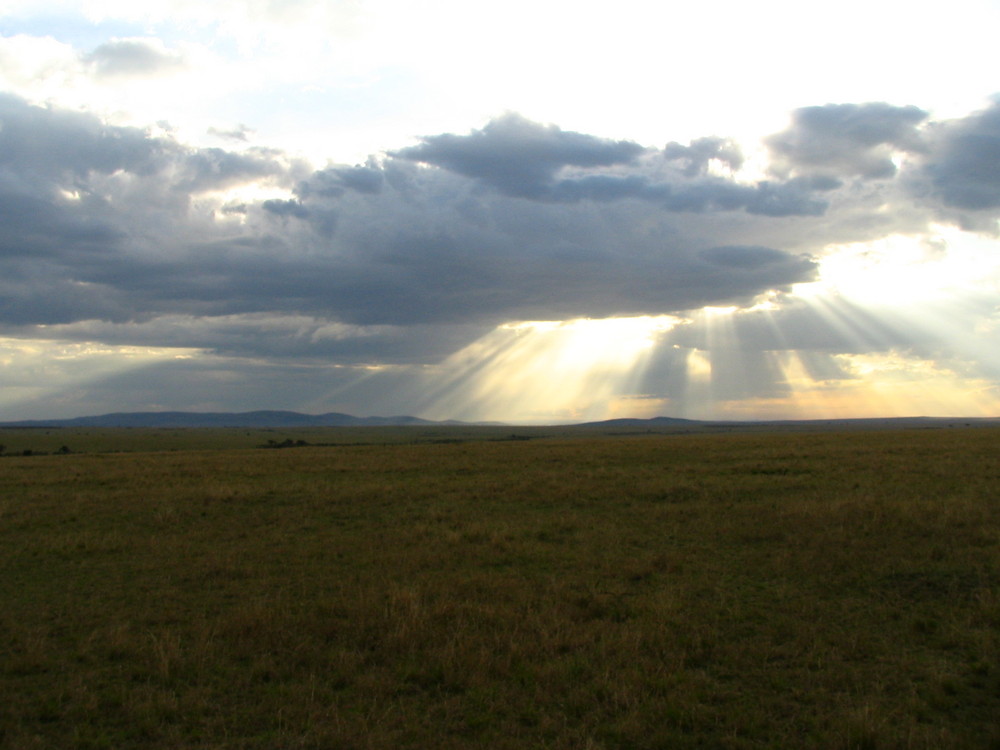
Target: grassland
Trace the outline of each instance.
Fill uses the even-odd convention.
[[[234,449],[209,431],[156,452],[82,453],[2,457],[0,466],[0,746],[12,748],[950,748],[1000,747],[1000,430],[957,429],[896,432],[671,436],[446,442],[434,441],[260,450],[260,434]]]
[[[119,453],[210,450],[252,448],[288,442],[324,447],[357,445],[442,444],[473,441],[497,441],[560,437],[615,436],[616,431],[574,426],[430,426],[244,428],[176,428],[164,427],[120,428],[107,427],[37,428],[0,427],[0,455],[49,454],[63,451],[73,453]]]

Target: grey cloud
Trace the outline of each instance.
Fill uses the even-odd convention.
[[[116,39],[101,45],[83,57],[84,62],[92,66],[98,78],[110,78],[132,76],[147,76],[172,72],[185,68],[183,56],[166,50],[158,40],[144,39]]]
[[[328,197],[339,197],[346,189],[368,194],[376,194],[381,191],[384,180],[383,172],[371,161],[367,166],[343,167],[330,167],[315,172],[297,186],[296,193],[303,198],[312,195]]]
[[[299,218],[304,219],[310,215],[309,209],[297,200],[292,200],[270,199],[263,202],[261,206],[265,211],[278,216]]]
[[[725,165],[732,170],[739,170],[743,163],[743,155],[738,145],[730,140],[717,137],[705,137],[694,140],[687,146],[674,142],[668,143],[663,152],[664,158],[669,161],[679,161],[685,163],[682,172],[686,177],[700,176],[706,174],[711,161],[717,161]]]
[[[603,167],[632,164],[646,149],[631,141],[612,141],[535,123],[515,114],[509,114],[492,121],[482,129],[464,136],[449,134],[424,137],[420,145],[393,152],[393,156],[440,167],[468,177],[478,179],[508,195],[530,198],[543,197],[558,172],[567,167]]]
[[[751,186],[714,179],[706,180],[676,188],[665,187],[664,207],[674,211],[693,211],[720,210],[731,211],[744,208],[748,213],[774,217],[799,216],[818,216],[823,214],[828,204],[823,200],[813,197],[811,186],[806,182],[795,180],[783,183],[761,181]]]
[[[0,190],[7,186],[51,196],[57,190],[87,190],[94,187],[94,175],[127,175],[131,178],[157,177],[160,188],[186,193],[220,189],[263,177],[281,178],[293,169],[283,155],[270,149],[251,148],[239,153],[217,148],[196,149],[185,147],[170,138],[155,138],[138,128],[105,125],[93,115],[52,108],[30,106],[17,97],[0,93],[0,164],[6,171],[0,175]]]
[[[68,202],[52,202],[31,196],[0,190],[0,223],[4,230],[0,234],[0,257],[39,257],[56,254],[62,248],[71,247],[77,252],[91,253],[98,252],[114,245],[124,238],[124,234],[117,228],[88,215]]]
[[[558,181],[552,185],[545,195],[545,199],[560,202],[573,202],[582,200],[603,201],[610,201],[628,198],[640,198],[648,200],[668,200],[672,194],[669,187],[652,184],[647,177],[639,175],[590,175],[583,177]]]
[[[2,263],[3,274],[0,278],[0,324],[15,325],[50,325],[71,323],[80,320],[81,314],[106,320],[122,322],[139,317],[132,301],[119,289],[112,285],[81,281],[67,276],[59,266],[51,262],[27,261]]]
[[[144,285],[160,288],[156,277],[170,278],[173,267],[167,259],[190,242],[189,236],[218,233],[210,220],[189,211],[194,193],[242,183],[263,176],[291,182],[287,165],[271,152],[256,150],[235,154],[216,149],[199,150],[184,147],[171,139],[153,138],[139,129],[104,125],[95,116],[52,108],[31,106],[16,97],[0,94],[0,257],[9,259],[0,270],[6,319],[42,322],[62,322],[93,316],[119,320],[149,314],[140,291]],[[24,263],[34,264],[28,273]]]
[[[776,174],[820,174],[832,177],[890,178],[897,172],[892,157],[894,151],[919,151],[922,147],[921,137],[917,128],[927,118],[928,113],[914,106],[899,107],[883,103],[831,104],[798,109],[793,114],[790,128],[765,140],[773,155],[772,166]]]
[[[183,192],[193,192],[222,189],[266,177],[277,177],[287,172],[287,167],[275,158],[272,151],[251,149],[240,153],[229,152],[219,148],[207,148],[190,151],[179,163],[179,169],[174,179],[175,188]]]
[[[687,240],[634,231],[639,216],[606,217],[591,211],[587,204],[564,207],[556,216],[547,204],[520,211],[510,198],[485,205],[478,225],[465,220],[465,207],[417,204],[389,190],[377,197],[356,195],[353,203],[341,206],[340,223],[333,238],[296,233],[296,225],[284,223],[254,238],[236,237],[191,246],[173,260],[132,258],[123,263],[120,255],[73,264],[74,279],[120,289],[138,311],[218,316],[268,310],[284,314],[308,314],[356,325],[399,325],[465,323],[492,325],[514,319],[544,319],[672,311],[708,304],[740,303],[765,290],[812,278],[816,266],[808,259],[776,252],[772,263],[737,269],[704,262]],[[299,211],[297,205],[268,203],[261,210],[261,232],[267,226],[268,216],[285,223],[287,211]],[[311,213],[295,223],[313,221],[313,212],[327,207],[304,203]]]
[[[469,325],[354,326],[311,316],[246,313],[220,316],[166,315],[152,317],[141,322],[97,320],[65,322],[57,315],[45,326],[19,325],[16,321],[0,325],[0,335],[32,339],[45,338],[76,342],[98,341],[110,345],[198,349],[229,357],[266,357],[276,360],[312,361],[346,366],[369,363],[401,365],[441,359],[490,332],[488,327]]]
[[[146,177],[157,171],[164,158],[181,150],[177,144],[148,136],[144,131],[134,128],[105,126],[95,116],[60,109],[29,106],[21,98],[0,93],[0,165],[16,175],[20,185],[36,184],[48,189],[55,185],[72,186],[74,180],[85,180],[90,173],[110,174],[119,170]]]
[[[707,262],[734,269],[751,270],[760,268],[779,263],[785,263],[792,259],[788,253],[770,248],[757,246],[722,246],[699,251],[698,256]]]
[[[772,216],[820,215],[827,203],[810,195],[814,189],[829,189],[830,181],[799,179],[781,183],[766,181],[749,186],[705,174],[708,160],[719,159],[734,167],[741,163],[739,151],[728,141],[716,138],[698,139],[687,148],[673,142],[659,155],[629,141],[611,141],[536,124],[515,115],[507,115],[466,136],[444,135],[424,138],[421,145],[393,153],[395,157],[436,166],[478,181],[512,197],[557,202],[639,200],[651,201],[670,211],[745,210],[750,213]],[[693,179],[670,181],[654,174],[656,163],[664,155],[667,161],[686,161],[680,176]],[[585,168],[604,169],[595,173],[583,173]]]
[[[571,178],[552,177],[552,191],[576,189],[573,202],[536,201],[477,190],[475,181],[446,169],[422,168],[402,157],[359,167],[330,167],[298,181],[297,197],[218,207],[221,216],[242,218],[216,221],[192,210],[194,194],[260,178],[288,179],[284,160],[272,152],[184,148],[170,139],[152,139],[135,130],[102,126],[94,117],[36,108],[8,97],[0,139],[31,148],[3,151],[16,176],[3,191],[21,221],[4,226],[0,244],[8,257],[48,258],[46,265],[5,292],[7,320],[52,324],[91,319],[140,321],[170,315],[218,318],[247,314],[306,315],[352,325],[495,324],[509,320],[646,313],[749,300],[762,291],[812,278],[813,261],[787,253],[755,268],[728,268],[699,259],[704,237],[685,237],[656,214],[664,209],[712,211],[732,205],[760,211],[767,186],[737,186],[720,179],[666,190],[644,175],[583,173]],[[639,148],[511,120],[510,129],[536,138],[538,150],[554,147],[539,174],[553,176],[564,166],[634,161]],[[499,146],[500,155],[510,153],[512,133]],[[488,164],[484,145],[476,144],[477,159]],[[82,196],[74,201],[60,196],[69,189]],[[50,303],[53,292],[62,295],[59,306]],[[638,195],[641,203],[617,200]]]
[[[941,124],[934,132],[933,148],[924,166],[924,175],[929,178],[932,194],[950,207],[975,211],[1000,208],[1000,99],[987,109],[965,118]]]
[[[653,182],[644,176],[594,175],[560,181],[553,185],[547,197],[558,202],[573,202],[582,200],[609,201],[633,198],[652,202],[669,211],[700,213],[714,211],[732,211],[743,209],[749,213],[777,217],[801,215],[806,216],[820,216],[827,207],[826,201],[813,197],[813,182],[797,179],[782,183],[762,181],[752,185],[738,183],[710,177],[695,181],[676,184]]]
[[[830,184],[822,180],[795,179],[782,183],[774,183],[766,180],[758,183],[746,202],[745,207],[748,213],[774,217],[801,216],[821,216],[829,206],[825,200],[813,197],[811,193],[815,190],[825,191],[831,189]]]
[[[477,330],[515,320],[677,313],[707,305],[748,304],[759,294],[813,279],[818,269],[810,254],[831,242],[847,242],[895,231],[896,212],[883,207],[905,204],[908,231],[933,218],[933,211],[914,202],[895,180],[842,182],[850,174],[815,171],[751,184],[708,173],[703,161],[725,150],[717,138],[665,153],[507,117],[470,135],[426,138],[422,145],[358,166],[331,166],[310,173],[275,151],[186,148],[170,138],[152,138],[137,129],[107,127],[91,116],[31,106],[10,96],[0,99],[0,323],[74,325],[90,320],[133,322],[132,342],[175,341],[153,322],[181,318],[214,322],[190,326],[198,346],[240,356],[319,356],[346,362],[438,355],[459,340],[455,325]],[[969,174],[964,156],[994,122],[982,117],[940,126],[910,168],[943,193]],[[224,204],[212,191],[260,179],[289,190],[286,196]],[[301,335],[263,321],[304,318],[355,329],[349,337]],[[803,341],[821,341],[821,318],[801,312],[786,328]],[[761,340],[768,328],[760,322],[747,340]],[[384,326],[376,336],[357,332]]]

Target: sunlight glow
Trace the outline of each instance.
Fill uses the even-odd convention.
[[[983,348],[984,337],[1000,334],[1000,284],[1000,257],[997,240],[938,225],[924,236],[893,235],[877,241],[829,246],[820,260],[819,280],[795,286],[790,294],[765,294],[750,308],[708,307],[692,313],[688,321],[696,335],[683,363],[686,384],[680,397],[671,402],[675,415],[701,419],[835,418],[930,415],[1000,415],[1000,394],[994,384],[1000,369],[1000,346],[991,351]],[[816,349],[800,349],[806,324]],[[752,340],[769,330],[771,339]],[[804,315],[789,313],[796,303]]]
[[[58,411],[61,399],[71,401],[76,391],[91,383],[167,360],[193,357],[200,350],[179,348],[162,348],[108,345],[92,342],[64,342],[0,337],[0,380],[5,384],[0,393],[0,410],[33,403],[38,405],[32,414],[44,419],[48,410],[55,416],[65,416]]]
[[[629,393],[641,377],[647,357],[659,336],[679,322],[671,316],[646,316],[630,318],[583,319],[560,322],[538,321],[504,325],[447,359],[435,372],[436,387],[423,412],[435,416],[476,414],[479,419],[503,419],[513,421],[536,421],[602,419],[613,412],[615,399]]]
[[[842,355],[838,357],[845,370],[853,375],[852,379],[827,383],[825,387],[803,387],[796,391],[796,399],[802,409],[815,409],[819,400],[827,413],[848,417],[989,415],[1000,413],[1000,389],[985,379],[968,377],[930,360],[894,352],[882,354]]]
[[[832,246],[822,260],[819,281],[796,286],[790,294],[763,294],[751,307],[711,306],[692,312],[686,320],[669,316],[520,322],[501,326],[433,369],[434,385],[422,412],[431,416],[531,422],[593,420],[624,416],[654,416],[658,413],[697,419],[800,419],[922,415],[939,416],[1000,414],[1000,394],[991,383],[1000,369],[1000,355],[982,354],[982,337],[1000,329],[1000,312],[996,305],[996,272],[1000,267],[995,241],[941,228],[930,237],[893,236],[877,242]],[[826,330],[817,349],[800,349],[803,323],[784,316],[784,303],[796,302],[813,317],[811,340]],[[771,332],[769,347],[741,339],[747,320]],[[692,325],[684,345],[668,344],[671,332]],[[946,341],[951,354],[937,361],[928,351]],[[959,306],[967,313],[956,319],[951,313]]]
[[[989,283],[995,286],[996,273],[1000,268],[998,242],[994,239],[963,232],[951,227],[935,226],[930,234],[910,236],[896,234],[874,241],[829,246],[820,261],[819,281],[794,286],[794,294],[800,297],[814,297],[828,294],[832,291],[857,301],[882,305],[925,305],[938,299],[954,297],[958,291],[971,285]]]

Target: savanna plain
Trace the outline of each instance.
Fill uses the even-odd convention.
[[[0,436],[9,449],[0,459],[0,746],[7,748],[832,748],[1000,748],[1000,430],[991,428],[685,435],[524,434],[466,430],[413,441],[414,431],[371,432],[352,445],[317,432],[264,435],[245,431],[10,431]]]

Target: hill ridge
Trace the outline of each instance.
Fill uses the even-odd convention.
[[[338,412],[310,414],[287,410],[255,410],[239,412],[205,412],[172,410],[166,411],[118,412],[63,419],[0,421],[2,428],[118,427],[155,428],[217,427],[222,428],[268,428],[378,426],[464,426],[482,425],[505,426],[514,424],[496,421],[468,422],[456,420],[432,420],[406,415],[360,417]],[[965,426],[998,424],[1000,418],[980,417],[932,417],[928,416],[765,420],[700,420],[666,416],[648,418],[617,418],[606,420],[533,426],[570,426],[600,429],[656,430],[673,429],[682,431],[697,430],[790,428],[810,429],[877,428],[935,426]]]
[[[331,412],[320,414],[308,414],[287,410],[254,410],[242,412],[145,411],[141,412],[118,412],[64,419],[32,420],[20,420],[0,423],[4,427],[297,427],[330,426],[381,426],[446,424],[416,417],[403,415],[384,417],[376,416],[360,417],[338,412]]]

